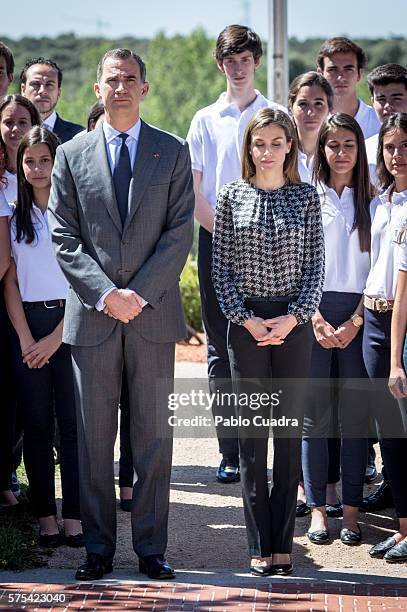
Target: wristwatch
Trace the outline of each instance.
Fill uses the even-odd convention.
[[[362,316],[356,313],[354,313],[350,318],[351,321],[355,327],[359,328],[363,326],[364,322],[364,320]]]

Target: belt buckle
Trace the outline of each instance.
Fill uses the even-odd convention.
[[[45,301],[43,302],[46,309],[53,309],[58,307],[57,305],[53,305],[49,306],[47,305],[47,301]]]
[[[377,308],[379,312],[383,312],[384,313],[388,311],[389,310],[389,306],[388,301],[386,298],[377,298],[376,301]]]

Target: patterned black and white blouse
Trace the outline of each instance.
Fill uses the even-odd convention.
[[[234,323],[242,325],[255,314],[245,306],[245,298],[253,297],[297,296],[289,304],[288,313],[295,315],[299,324],[306,323],[316,311],[321,300],[324,277],[324,241],[319,197],[315,188],[309,184],[286,185],[271,191],[265,191],[241,179],[223,187],[218,196],[213,239],[213,253],[212,276],[217,297],[224,315]]]

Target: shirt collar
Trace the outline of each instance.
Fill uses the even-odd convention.
[[[104,134],[107,145],[108,144],[112,143],[114,139],[118,137],[122,133],[114,128],[105,120],[102,124],[102,127]],[[125,133],[126,133],[132,138],[136,141],[138,141],[140,133],[141,125],[141,119],[138,120],[131,128],[127,129]]]
[[[391,202],[391,204],[398,205],[405,204],[407,201],[407,190],[400,192],[393,192]],[[378,196],[380,200],[383,204],[390,204],[390,194],[393,188],[394,188],[394,184],[392,184],[383,192]]]
[[[57,115],[56,111],[53,111],[52,114],[43,121],[43,126],[50,130],[51,131],[53,131],[55,124],[55,123],[57,119]]]
[[[220,114],[224,115],[231,111],[235,112],[238,111],[240,115],[242,113],[235,103],[231,102],[227,102],[226,98],[227,92],[223,92],[219,97],[216,103]],[[267,100],[259,91],[254,89],[256,96],[254,99],[244,110],[250,109],[254,112],[259,108],[263,107],[267,104]]]

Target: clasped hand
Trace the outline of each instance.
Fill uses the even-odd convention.
[[[336,329],[321,316],[320,316],[313,320],[313,327],[315,338],[322,347],[326,349],[338,348],[343,349],[347,347],[357,335],[359,330],[350,320],[343,323]]]
[[[285,338],[297,324],[297,321],[294,315],[288,314],[269,319],[263,319],[260,317],[252,317],[251,319],[247,320],[244,326],[251,334],[256,341],[258,346],[279,345],[283,344]]]
[[[134,291],[127,289],[115,289],[109,293],[105,299],[105,307],[103,312],[110,317],[118,320],[124,323],[128,323],[141,313],[142,308],[137,295]]]

